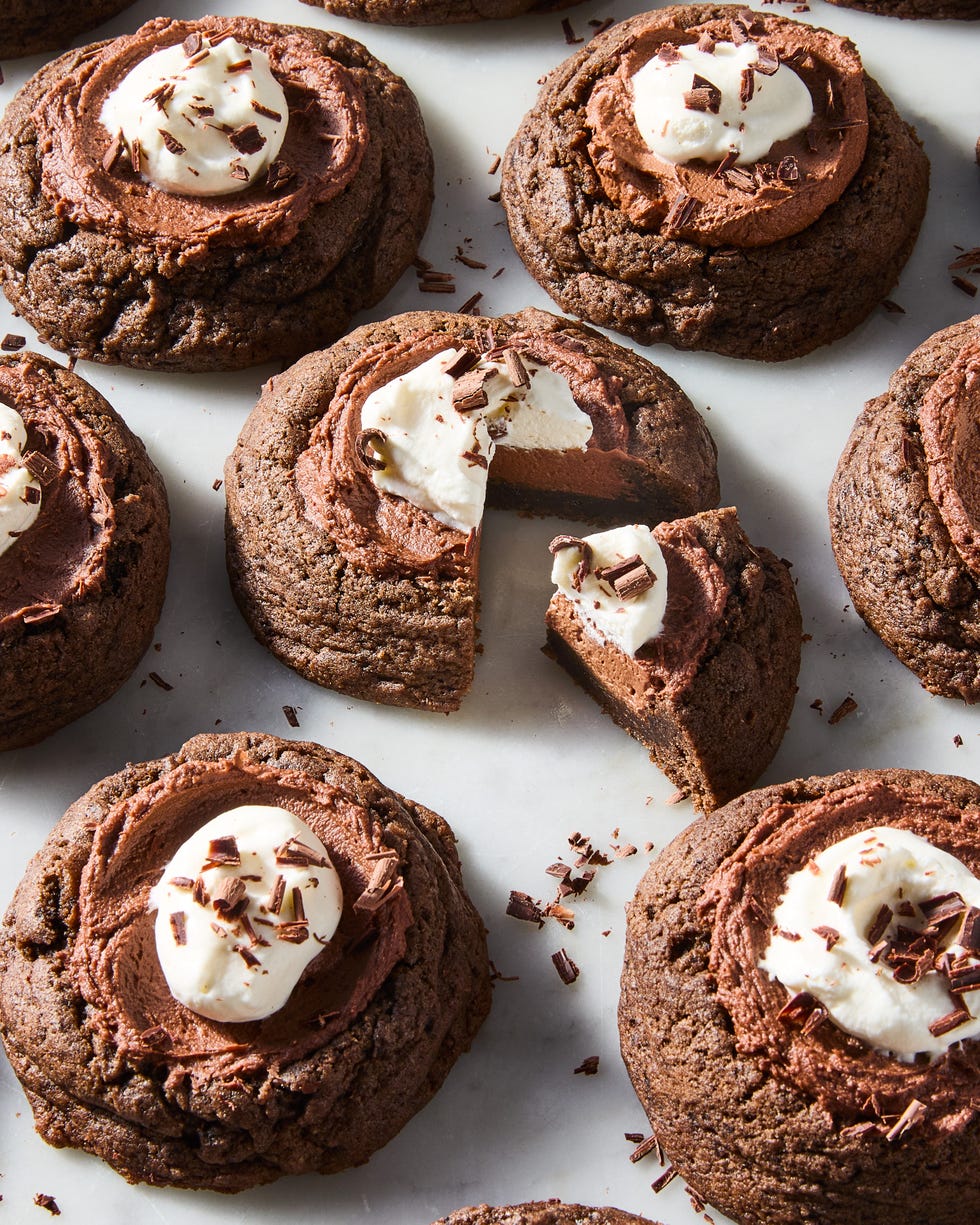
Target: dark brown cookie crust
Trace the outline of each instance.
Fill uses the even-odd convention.
[[[829,0],[830,3],[881,15],[909,19],[937,19],[968,20],[980,18],[980,3],[976,0]]]
[[[13,58],[62,48],[80,32],[93,28],[129,7],[133,0],[9,0],[4,7],[2,27],[0,27],[0,58]]]
[[[307,519],[292,473],[344,370],[370,344],[438,330],[450,337],[482,336],[488,321],[440,312],[413,312],[357,329],[326,352],[311,354],[270,382],[245,425],[225,471],[228,511],[226,541],[232,591],[256,638],[284,662],[315,682],[369,700],[441,710],[455,709],[472,680],[477,589],[469,579],[442,580],[435,591],[431,579],[407,575],[381,578],[347,564],[334,543]],[[631,452],[648,458],[662,489],[662,501],[649,494],[651,514],[664,518],[672,505],[696,508],[714,504],[718,496],[714,444],[688,398],[660,369],[582,326],[536,310],[492,320],[500,338],[521,329],[557,330],[580,339],[598,362],[625,380],[621,398],[632,427]],[[495,491],[492,470],[488,503],[602,516],[603,507],[590,500],[528,498],[507,487]]]
[[[980,804],[980,787],[967,780],[902,770],[848,772],[787,783],[748,793],[689,827],[663,851],[644,877],[628,910],[626,953],[622,979],[619,1020],[623,1059],[652,1126],[682,1178],[707,1200],[744,1225],[854,1225],[888,1225],[900,1210],[903,1220],[921,1225],[953,1225],[980,1212],[980,1197],[973,1172],[980,1135],[975,1119],[967,1135],[926,1138],[913,1130],[891,1144],[881,1134],[847,1135],[841,1131],[852,1120],[837,1120],[789,1084],[772,1076],[762,1060],[744,1056],[737,1051],[730,1017],[720,1003],[708,964],[711,933],[697,910],[705,883],[719,864],[736,849],[765,810],[776,803],[803,803],[857,782],[876,779],[964,807]]]
[[[794,585],[786,564],[765,548],[751,545],[730,510],[708,511],[691,519],[703,547],[724,572],[730,590],[717,640],[709,649],[689,687],[676,699],[652,692],[646,717],[637,719],[597,668],[590,667],[577,648],[548,626],[548,650],[612,718],[650,751],[651,758],[678,787],[690,794],[696,809],[708,813],[750,787],[767,767],[779,747],[794,704],[802,638],[802,622]]]
[[[47,343],[79,358],[152,369],[198,371],[236,369],[278,357],[291,359],[339,336],[354,313],[381,300],[413,258],[427,222],[432,198],[432,160],[417,102],[406,84],[353,39],[315,29],[283,26],[283,30],[302,34],[323,54],[347,67],[364,92],[372,141],[381,145],[379,181],[349,187],[333,200],[313,207],[294,239],[282,247],[214,248],[205,264],[161,257],[150,244],[122,244],[113,237],[61,220],[39,187],[42,155],[30,111],[46,89],[93,48],[69,52],[40,71],[13,99],[0,126],[0,274],[7,297]],[[344,213],[356,195],[369,201],[352,246],[338,258],[331,234],[352,228]]]
[[[873,80],[866,78],[869,113],[868,147],[862,166],[839,200],[802,233],[757,249],[705,248],[637,228],[604,196],[588,155],[585,107],[595,82],[606,75],[618,50],[650,21],[648,14],[625,20],[568,59],[551,74],[508,149],[503,163],[501,189],[512,240],[532,275],[564,309],[592,322],[625,333],[645,345],[664,341],[682,349],[705,349],[731,356],[776,361],[803,355],[852,331],[890,290],[912,249],[925,208],[929,166],[915,135]],[[686,28],[739,11],[733,7],[692,5],[659,11],[674,25]]]
[[[52,620],[8,630],[0,638],[0,666],[8,680],[0,710],[0,751],[33,744],[94,708],[113,694],[131,674],[149,646],[163,602],[169,558],[169,512],[165,487],[143,444],[98,392],[81,378],[42,356],[31,355],[32,362],[49,376],[67,414],[78,417],[105,446],[111,457],[116,534],[107,562],[107,581],[101,589],[66,607]],[[12,365],[22,357],[0,357],[1,364]]]
[[[303,2],[346,18],[388,25],[419,26],[467,23],[490,19],[506,19],[529,13],[548,13],[576,5],[581,0],[481,0],[303,0]]]
[[[485,1204],[458,1210],[433,1225],[655,1225],[647,1219],[613,1208],[593,1208],[580,1205],[565,1204],[552,1200],[499,1207],[492,1207]]]
[[[333,1172],[367,1161],[431,1098],[460,1054],[467,1049],[489,1008],[490,990],[483,924],[463,891],[452,831],[438,815],[388,790],[361,764],[313,743],[291,742],[258,733],[197,736],[171,757],[127,767],[99,783],[70,808],[31,863],[8,911],[0,937],[0,1020],[9,1058],[33,1106],[38,1133],[52,1145],[79,1147],[99,1155],[131,1181],[235,1192],[288,1173]],[[402,872],[418,901],[405,955],[353,1025],[305,1060],[257,1072],[231,1091],[166,1084],[166,1061],[124,1057],[121,1075],[118,1052],[83,1023],[89,1007],[65,982],[61,970],[73,947],[78,927],[76,898],[97,825],[112,807],[188,761],[220,762],[238,753],[274,768],[308,774],[313,782],[326,781],[363,807],[405,848]]]
[[[930,336],[892,376],[887,393],[868,402],[856,422],[837,467],[828,498],[832,542],[837,563],[859,614],[930,692],[974,702],[980,698],[980,585],[964,564],[929,493],[927,468],[917,415],[922,399],[967,342],[980,338],[980,315]]]

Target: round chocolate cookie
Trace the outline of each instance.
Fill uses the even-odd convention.
[[[670,7],[628,19],[595,39],[552,72],[505,154],[501,188],[512,240],[530,272],[563,309],[646,343],[665,341],[677,347],[773,361],[800,356],[853,330],[888,292],[911,251],[925,207],[929,167],[918,140],[862,66],[853,44],[840,36],[772,14],[704,4]],[[655,153],[634,107],[634,79],[647,66],[681,61],[679,49],[702,56],[694,71],[679,116],[706,112],[706,123],[725,106],[743,107],[781,81],[808,95],[809,122],[745,163],[725,135],[729,153],[699,153],[677,163]],[[726,95],[709,79],[749,43],[758,57]]]
[[[242,733],[198,736],[169,758],[130,766],[97,784],[67,811],[29,867],[7,913],[0,941],[0,1015],[8,1056],[29,1097],[40,1136],[53,1145],[83,1148],[102,1157],[131,1181],[233,1192],[292,1173],[338,1171],[366,1161],[428,1101],[474,1036],[489,1008],[490,990],[484,927],[463,889],[453,835],[441,817],[387,789],[361,764],[318,745]],[[196,880],[164,871],[179,846],[204,824],[243,804],[283,809],[305,822],[307,842],[292,837],[275,851],[275,865],[305,866],[319,878],[336,874],[343,892],[339,926],[317,949],[282,1007],[260,1020],[218,1021],[177,1002],[154,947],[151,886],[165,883],[187,900],[168,919],[176,946],[194,942],[190,910],[203,906],[241,959],[241,975],[255,974],[281,943],[307,940],[313,922],[281,875],[264,905],[241,911],[234,888],[244,897],[251,874],[214,884],[217,875],[250,861],[233,836],[212,837]],[[332,868],[310,847],[315,839],[326,849]]]
[[[49,344],[79,357],[146,368],[199,371],[239,368],[278,357],[293,358],[340,335],[353,313],[381,299],[413,257],[429,216],[433,163],[415,98],[404,83],[354,40],[322,31],[237,18],[189,22],[158,18],[131,35],[68,53],[41,70],[14,98],[0,127],[0,272],[8,299]],[[237,57],[200,86],[183,79],[191,69],[204,71],[231,47]],[[145,69],[148,58],[169,49],[178,59],[165,69]],[[257,94],[250,109],[228,82],[250,83]],[[133,85],[133,74],[146,71],[156,87]],[[237,118],[217,123],[214,110]]]
[[[828,0],[831,3],[880,15],[909,19],[938,19],[967,20],[980,18],[980,3],[976,0]]]
[[[550,1200],[500,1207],[492,1207],[485,1204],[461,1209],[438,1221],[433,1225],[655,1225],[647,1219],[613,1208],[593,1208],[580,1205],[563,1204],[556,1200]]]
[[[758,965],[771,941],[785,943],[802,970],[838,947],[875,977],[875,994],[855,984],[857,1009],[873,1020],[879,985],[901,993],[937,980],[938,1009],[955,1014],[972,996],[951,997],[943,980],[980,956],[980,912],[952,893],[934,898],[928,868],[915,891],[886,879],[874,901],[863,886],[882,860],[872,853],[884,832],[901,838],[913,833],[958,860],[977,891],[980,868],[980,787],[968,780],[900,770],[850,772],[795,781],[744,795],[688,828],[663,851],[642,880],[629,909],[619,1018],[623,1058],[652,1126],[677,1172],[699,1195],[743,1225],[885,1224],[896,1219],[952,1225],[980,1212],[975,1166],[980,1152],[980,1040],[955,1041],[963,1016],[936,1017],[928,1033],[945,1035],[952,1045],[941,1055],[897,1058],[836,1025],[837,1002],[786,987]],[[812,883],[820,900],[840,918],[812,930],[805,916],[788,932],[775,910],[794,875]],[[856,835],[858,863],[843,870],[827,870],[818,856]],[[880,933],[850,927],[858,887]],[[937,950],[957,938],[973,955],[943,959]],[[905,1007],[899,1003],[886,1019],[902,1021]]]
[[[980,497],[976,474],[980,459],[974,423],[980,410],[980,315],[940,331],[925,341],[892,376],[887,393],[865,404],[842,455],[828,497],[834,555],[858,613],[929,691],[973,703],[980,699]]]
[[[537,14],[556,11],[576,5],[580,0],[303,0],[303,2],[349,19],[368,21],[386,25],[417,26],[466,23],[490,19],[507,19],[528,13]]]
[[[454,710],[473,680],[478,594],[479,525],[469,530],[455,528],[406,497],[379,489],[371,477],[378,468],[397,469],[378,430],[362,430],[362,409],[367,396],[455,346],[462,353],[452,395],[476,378],[475,400],[446,403],[446,415],[457,420],[478,408],[481,382],[491,355],[509,360],[509,376],[530,386],[549,375],[564,388],[576,415],[591,424],[592,438],[571,449],[520,448],[501,436],[495,450],[462,452],[469,467],[489,469],[488,504],[605,522],[634,518],[655,522],[716,504],[718,488],[714,443],[686,395],[661,370],[589,329],[540,311],[530,310],[496,319],[418,311],[357,329],[326,352],[310,354],[267,385],[226,466],[228,568],[235,598],[257,638],[287,664],[317,683],[375,701],[440,710]]]
[[[4,9],[2,26],[0,30],[0,58],[13,58],[62,48],[80,32],[91,29],[130,6],[133,0],[32,0],[9,0]]]
[[[30,745],[96,707],[124,683],[148,647],[163,603],[169,555],[169,514],[165,488],[143,445],[99,393],[75,374],[44,357],[27,352],[0,358],[0,415],[19,417],[24,431],[23,446],[16,446],[11,425],[0,426],[0,650],[6,682],[0,709],[0,750]],[[27,503],[34,512],[28,519],[13,518]]]

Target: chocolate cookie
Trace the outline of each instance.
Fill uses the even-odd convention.
[[[465,23],[489,19],[507,19],[527,13],[545,13],[560,10],[576,4],[580,0],[303,0],[303,2],[353,20],[364,20],[386,25],[415,26]]]
[[[562,308],[639,340],[765,360],[794,358],[844,335],[858,325],[890,289],[912,248],[925,207],[929,167],[917,139],[861,65],[853,45],[840,36],[782,18],[729,6],[691,5],[667,8],[628,19],[595,39],[553,71],[508,149],[502,169],[502,197],[513,242],[529,270]],[[647,93],[668,70],[673,110]]]
[[[980,405],[980,315],[936,333],[922,344],[892,376],[887,393],[867,403],[841,456],[829,495],[831,534],[835,557],[858,613],[930,692],[974,702],[980,699],[980,557],[976,541],[980,512],[975,475],[978,455],[974,424]]]
[[[109,697],[125,681],[147,649],[162,606],[169,556],[169,512],[163,482],[142,444],[102,397],[79,377],[42,356],[26,353],[0,357],[0,649],[6,681],[0,709],[0,750],[30,745],[84,714]]]
[[[0,58],[13,58],[63,48],[80,32],[93,28],[128,7],[134,0],[82,0],[70,3],[65,0],[9,0],[5,7],[0,35]]]
[[[645,528],[629,528],[580,540],[560,536],[551,545],[558,558],[553,576],[559,585],[546,614],[549,653],[592,695],[613,719],[650,751],[651,758],[703,813],[711,811],[752,785],[770,762],[780,743],[794,705],[802,639],[801,613],[787,565],[768,550],[750,545],[731,507],[659,525],[652,534]],[[652,549],[649,566],[637,549]],[[634,622],[638,626],[628,642],[622,637]],[[562,571],[561,558],[571,558]]]
[[[655,1132],[679,1174],[697,1193],[739,1222],[770,1225],[883,1223],[896,1219],[951,1225],[980,1212],[975,1166],[980,1149],[980,1047],[971,1021],[955,1013],[976,1010],[971,994],[950,996],[949,987],[980,962],[980,913],[959,880],[949,895],[935,866],[946,852],[975,896],[980,883],[980,787],[966,780],[901,770],[851,772],[796,781],[745,795],[687,829],[654,861],[629,908],[620,1009],[623,1058]],[[899,1025],[934,994],[935,1011],[922,1013],[924,1045],[942,1053],[896,1056],[882,1049],[874,1032],[859,1038],[837,1020]],[[761,966],[779,943],[810,987],[790,987]],[[786,931],[786,897],[799,888],[817,903]],[[922,860],[886,850],[888,844],[915,846]],[[829,958],[840,988],[837,995],[823,970]],[[958,939],[960,955],[941,951]]]
[[[359,328],[328,351],[309,355],[267,385],[226,466],[228,568],[235,597],[258,640],[299,673],[320,684],[375,701],[440,710],[454,710],[472,682],[478,596],[479,525],[489,458],[488,504],[607,521],[642,516],[653,522],[713,505],[719,498],[714,444],[688,398],[662,371],[590,330],[543,312],[529,310],[492,320],[434,312],[416,312]],[[367,406],[401,388],[417,414],[408,431],[368,425]],[[518,441],[518,398],[547,385],[549,409],[532,418],[545,433]],[[410,467],[455,482],[445,504],[396,479]],[[455,375],[439,369],[415,392],[414,380],[451,361]],[[555,420],[573,436],[545,436]],[[486,408],[489,386],[497,407]]]
[[[492,1207],[485,1204],[458,1210],[433,1225],[654,1225],[646,1219],[614,1208],[592,1208],[580,1205],[564,1204],[554,1200],[501,1207]]]
[[[432,193],[432,162],[416,100],[405,84],[357,43],[340,35],[242,18],[185,22],[159,18],[131,35],[69,53],[41,70],[14,98],[0,127],[0,270],[8,299],[48,343],[80,357],[148,368],[197,371],[238,368],[277,357],[294,357],[339,336],[353,313],[381,299],[413,257],[428,217]]]
[[[980,18],[980,4],[975,0],[828,0],[831,3],[881,15],[910,19],[941,19],[964,20]]]
[[[31,863],[6,916],[0,943],[0,1015],[7,1052],[33,1106],[38,1132],[50,1143],[95,1152],[131,1181],[235,1192],[289,1173],[334,1172],[366,1161],[427,1102],[476,1033],[490,1005],[484,926],[463,890],[452,833],[441,817],[385,788],[361,764],[317,745],[241,733],[197,736],[171,757],[128,767],[97,784],[70,808]],[[312,956],[282,1007],[261,1019],[219,1021],[205,1003],[181,1004],[172,992],[181,974],[160,968],[163,955],[191,955],[213,928],[244,981],[239,993],[259,992],[275,955],[301,947]],[[236,830],[244,806],[260,806],[259,820],[301,821],[306,832],[276,845],[274,865],[257,857]],[[339,925],[327,939],[319,935],[312,901],[329,878],[339,885]],[[206,853],[195,858],[194,879],[175,869],[175,851],[207,821]]]

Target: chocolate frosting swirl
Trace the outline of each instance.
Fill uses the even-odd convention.
[[[72,414],[44,365],[29,355],[0,364],[0,398],[19,413],[28,431],[27,452],[37,451],[54,465],[43,481],[41,507],[37,520],[0,557],[0,633],[22,622],[40,622],[57,614],[63,606],[82,600],[106,583],[106,566],[116,527],[111,454],[80,417]]]
[[[262,1070],[273,1076],[279,1068],[310,1056],[348,1028],[367,1006],[406,951],[406,933],[413,921],[412,903],[405,888],[396,887],[377,911],[353,909],[372,876],[373,856],[390,849],[403,858],[404,849],[367,810],[326,782],[317,783],[307,774],[260,764],[243,751],[221,761],[188,761],[114,805],[97,830],[79,886],[78,932],[68,968],[89,1008],[88,1024],[125,1058],[166,1059],[170,1087],[186,1078],[193,1087]],[[324,843],[341,881],[345,906],[337,932],[308,966],[283,1009],[260,1021],[237,1023],[215,1022],[188,1009],[171,996],[155,951],[153,915],[147,911],[149,891],[180,844],[204,822],[242,803],[281,806],[301,818]]]
[[[972,341],[963,348],[952,365],[937,378],[924,397],[919,409],[919,422],[927,466],[929,495],[937,507],[955,548],[972,575],[980,581],[980,438],[976,429],[980,416],[980,342]]]
[[[151,243],[160,250],[179,250],[184,261],[212,246],[284,245],[292,239],[312,208],[337,196],[355,176],[370,140],[363,94],[347,68],[321,54],[296,27],[279,27],[255,20],[208,18],[193,22],[157,18],[130,35],[97,45],[45,93],[33,113],[43,150],[42,188],[61,216],[77,224],[125,239]],[[137,63],[155,51],[177,44],[195,32],[211,38],[229,32],[246,45],[266,51],[273,74],[283,87],[289,107],[288,129],[279,159],[290,175],[249,185],[240,193],[214,197],[191,197],[167,193],[142,180],[125,157],[106,169],[106,154],[115,133],[107,132],[99,119],[104,99]]]
[[[807,1035],[776,1018],[787,1001],[786,990],[757,966],[768,944],[774,909],[785,891],[787,878],[825,848],[855,833],[880,825],[910,830],[959,859],[974,875],[980,875],[980,810],[957,809],[938,796],[908,792],[880,780],[856,783],[801,804],[778,803],[769,808],[737,849],[721,863],[706,884],[699,910],[713,926],[710,966],[716,978],[719,998],[732,1020],[738,1050],[761,1059],[768,1070],[796,1086],[845,1123],[893,1121],[916,1099],[927,1108],[919,1127],[955,1134],[980,1113],[976,1090],[980,1070],[980,1042],[973,1040],[954,1047],[933,1062],[905,1062],[877,1051],[826,1022]]]
[[[440,575],[455,575],[467,567],[476,542],[470,535],[441,523],[427,511],[376,487],[356,448],[363,404],[372,392],[449,348],[465,347],[479,357],[484,352],[476,339],[451,338],[439,333],[418,333],[402,340],[371,345],[347,368],[326,411],[311,433],[309,446],[296,463],[296,482],[309,520],[330,533],[349,561],[378,573],[421,568]],[[512,335],[502,344],[558,372],[568,381],[575,402],[594,424],[585,455],[614,452],[624,460],[629,433],[616,379],[605,375],[575,339],[552,333],[524,331]],[[553,465],[561,465],[566,452],[526,452],[504,445],[497,452],[512,457],[507,472],[512,473],[526,455],[532,465],[544,454]],[[581,453],[567,452],[574,467]]]
[[[606,195],[637,225],[705,245],[763,246],[804,230],[841,196],[863,160],[867,137],[867,106],[860,58],[852,42],[828,31],[767,14],[750,14],[732,7],[731,20],[719,18],[686,28],[672,25],[672,18],[652,14],[648,28],[631,37],[618,52],[619,67],[596,85],[588,101],[589,153]],[[815,118],[806,132],[775,144],[764,161],[751,165],[726,168],[697,159],[676,165],[659,158],[644,142],[634,122],[631,77],[665,45],[695,44],[704,33],[718,42],[733,41],[733,27],[740,24],[744,36],[761,44],[804,81],[812,97]]]

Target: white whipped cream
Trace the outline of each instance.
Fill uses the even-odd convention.
[[[181,845],[150,894],[150,911],[156,910],[155,933],[158,957],[173,996],[193,1011],[222,1023],[259,1020],[279,1010],[286,1002],[306,967],[336,931],[343,908],[342,886],[323,845],[304,822],[282,808],[248,804],[222,813],[199,829]],[[215,905],[224,881],[242,880],[246,904],[240,913],[227,914]],[[206,867],[215,841],[232,837],[240,862]],[[195,890],[186,883],[201,880],[208,899],[195,900]],[[303,848],[313,851],[311,863],[282,862],[284,858],[308,859]],[[279,891],[282,899],[277,911],[274,899]],[[306,929],[294,926],[305,917]],[[296,892],[302,898],[297,915]],[[294,942],[282,935],[302,936]]]
[[[523,448],[584,449],[592,432],[591,420],[575,403],[566,379],[551,369],[522,357],[529,387],[514,386],[502,361],[479,361],[474,369],[490,372],[483,384],[487,406],[463,412],[453,407],[454,378],[447,372],[466,351],[450,348],[371,392],[361,409],[361,429],[382,431],[384,442],[372,447],[386,465],[370,474],[378,487],[430,512],[439,521],[462,532],[475,529],[482,519],[489,467],[497,445]]]
[[[667,598],[668,576],[662,551],[648,526],[632,525],[613,529],[582,538],[592,551],[588,571],[577,590],[575,583],[576,571],[582,559],[582,551],[574,546],[561,548],[555,554],[551,577],[560,592],[575,605],[576,612],[587,633],[598,641],[611,643],[628,655],[634,655],[643,644],[657,637],[662,632]],[[631,598],[621,598],[608,580],[598,578],[595,572],[635,556],[639,556],[654,576],[653,586]]]
[[[884,904],[894,912],[905,902],[916,908],[913,916],[893,915],[884,934],[886,939],[900,924],[920,930],[925,923],[917,904],[955,891],[969,905],[980,908],[980,881],[959,860],[909,831],[878,826],[835,843],[815,857],[816,873],[808,867],[789,876],[785,893],[772,918],[776,929],[759,966],[791,992],[808,992],[824,1006],[837,1026],[883,1052],[911,1061],[917,1053],[940,1055],[955,1043],[980,1035],[980,1016],[936,1037],[928,1025],[951,1013],[961,997],[971,1012],[980,1013],[980,992],[952,998],[945,978],[933,970],[914,983],[897,982],[885,961],[871,962],[868,933]],[[842,866],[847,876],[841,906],[827,898],[836,873]],[[814,932],[818,926],[832,929],[839,936],[830,949],[826,935]],[[959,927],[953,929],[949,950],[954,957],[964,952],[954,941]],[[795,941],[780,932],[801,937]]]
[[[13,408],[0,403],[0,556],[12,546],[21,534],[33,525],[41,510],[41,485],[20,462],[27,443],[27,433],[22,418]]]
[[[681,60],[669,64],[656,55],[631,77],[634,119],[643,141],[659,158],[676,165],[696,159],[718,161],[733,151],[738,153],[737,163],[752,163],[764,158],[775,143],[802,132],[813,119],[813,102],[804,81],[789,67],[781,63],[773,75],[752,74],[752,97],[745,103],[741,102],[742,74],[758,61],[759,47],[752,41],[739,45],[719,41],[713,53],[700,51],[694,43],[677,47]],[[702,77],[721,92],[718,113],[685,107],[684,94],[694,88],[694,75]]]
[[[163,191],[196,196],[216,196],[242,191],[264,174],[281,149],[288,123],[288,108],[282,88],[270,71],[268,56],[261,50],[248,48],[230,37],[212,47],[205,37],[199,50],[188,56],[195,43],[178,44],[153,53],[134,66],[105,100],[99,118],[111,137],[122,136],[131,162],[136,141],[139,148],[139,169],[144,178]]]

